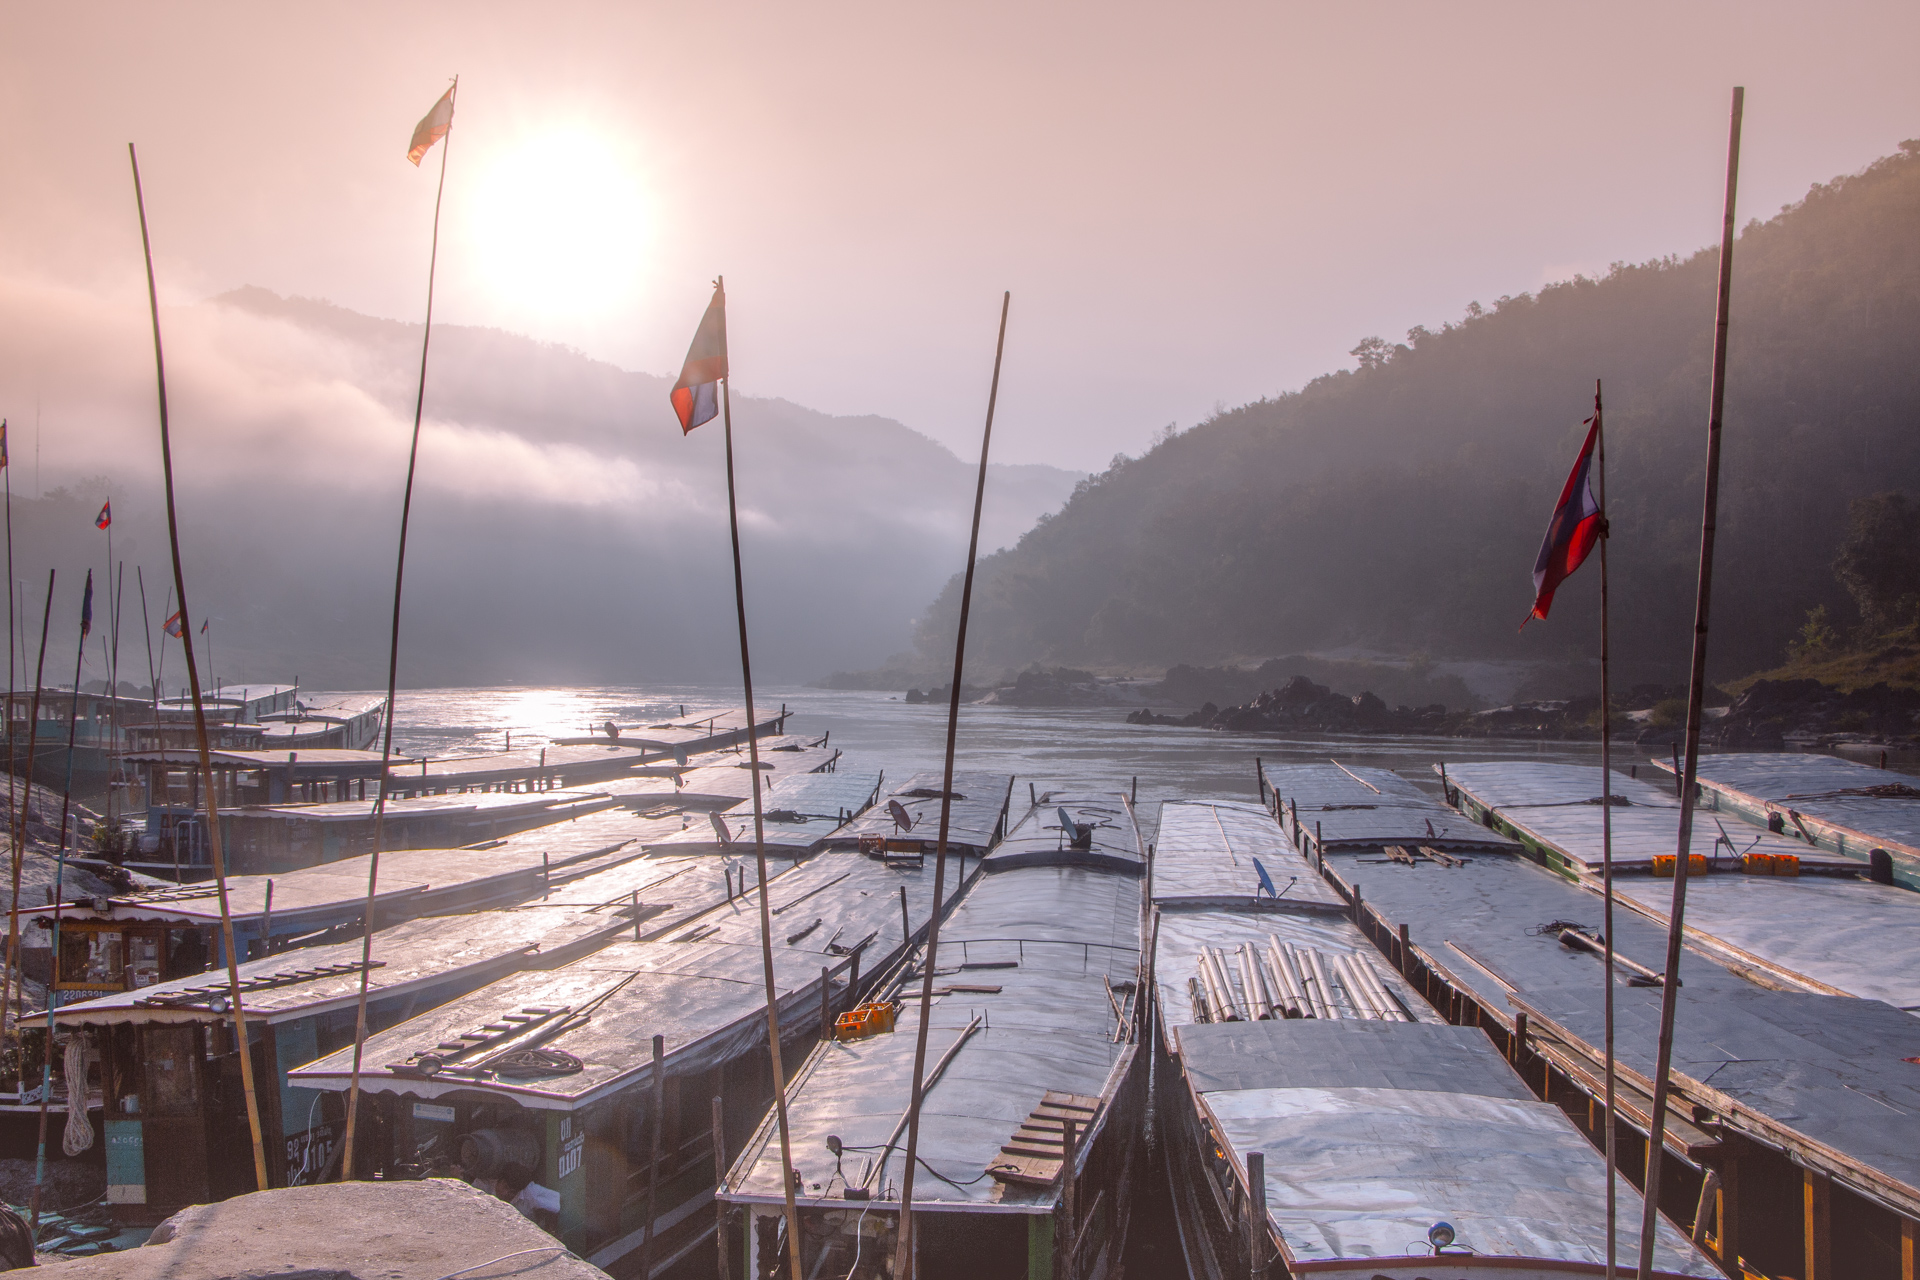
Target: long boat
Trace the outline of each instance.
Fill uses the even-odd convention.
[[[555,1209],[551,1230],[581,1257],[625,1275],[657,1275],[714,1244],[713,1190],[727,1153],[745,1141],[765,1115],[772,1099],[757,883],[740,888],[730,875],[727,899],[659,937],[620,941],[556,971],[510,977],[370,1038],[361,1085],[379,1119],[355,1177],[455,1174],[494,1185],[532,1182]],[[844,851],[824,853],[784,870],[768,884],[783,1055],[790,1068],[925,931],[933,912],[933,868],[894,864]],[[300,1086],[337,1092],[348,1087],[349,1053],[335,1053],[289,1075]],[[705,862],[716,880],[728,860],[696,857],[675,862]]]
[[[1688,1228],[1730,1274],[1824,1280],[1898,1275],[1920,1214],[1920,1084],[1908,1059],[1920,1056],[1920,1020],[1880,1000],[1821,993],[1753,966],[1733,962],[1690,940],[1681,965],[1663,1151],[1663,1212]],[[1336,813],[1328,813],[1324,873],[1378,952],[1454,1024],[1478,1026],[1509,1054],[1537,1096],[1557,1104],[1599,1143],[1605,1079],[1600,896],[1529,844],[1433,862],[1418,852],[1412,831],[1402,845],[1348,851],[1332,847]],[[1645,1164],[1667,931],[1663,922],[1632,908],[1624,894],[1613,919],[1620,1168],[1636,1174]],[[1554,796],[1545,787],[1530,788],[1532,808],[1499,807],[1503,827],[1526,812],[1599,815],[1600,771],[1592,767]],[[1671,882],[1617,870],[1616,887],[1639,881],[1671,892]],[[1689,879],[1689,893],[1741,877],[1711,874]],[[1467,804],[1461,766],[1449,762],[1445,771],[1457,797]],[[1569,847],[1573,862],[1597,861],[1597,853]],[[1392,774],[1358,769],[1385,787]],[[1615,820],[1640,807],[1614,805]],[[1618,777],[1606,790],[1625,795]]]
[[[250,1131],[239,1083],[239,1061],[227,1007],[231,992],[225,971],[216,969],[56,1008],[57,1031],[82,1034],[99,1062],[109,1205],[119,1222],[151,1225],[186,1207],[256,1190]],[[328,1171],[343,1122],[338,1099],[287,1083],[286,1072],[354,1039],[363,942],[354,940],[267,956],[240,966],[240,980],[272,1187],[318,1182]],[[628,910],[614,904],[601,909],[537,905],[527,908],[415,920],[377,932],[369,981],[368,1022],[375,1031],[520,969],[555,966],[591,950],[629,926]]]
[[[1155,1128],[1189,1275],[1381,1280],[1494,1276],[1543,1280],[1602,1274],[1606,1255],[1606,1172],[1603,1157],[1557,1106],[1539,1100],[1482,1029],[1444,1019],[1398,966],[1387,963],[1349,916],[1349,900],[1322,871],[1349,857],[1388,862],[1387,845],[1440,867],[1469,861],[1467,840],[1512,848],[1497,837],[1475,836],[1449,811],[1386,771],[1295,765],[1266,772],[1288,829],[1259,805],[1186,802],[1163,804],[1153,867],[1156,1076]],[[1654,1275],[1720,1276],[1715,1264],[1663,1219],[1657,1236]],[[1624,1222],[1637,1225],[1637,1198],[1624,1180],[1617,1184]],[[1444,850],[1428,840],[1445,825],[1459,838]],[[1636,1233],[1631,1225],[1618,1236],[1623,1257],[1631,1257]]]
[[[1867,862],[1869,875],[1913,889],[1920,888],[1920,786],[1914,776],[1832,756],[1806,753],[1742,753],[1701,756],[1695,778],[1702,797],[1714,807],[1838,855]],[[1656,760],[1651,765],[1672,783],[1672,765]]]
[[[1810,849],[1807,844],[1728,815],[1696,813],[1693,846],[1700,852],[1689,879],[1685,936],[1694,949],[1791,989],[1880,1000],[1920,1013],[1920,894],[1871,880],[1869,861]],[[1456,797],[1467,810],[1491,815],[1546,864],[1598,892],[1603,832],[1600,808],[1580,801],[1596,788],[1597,770],[1564,765],[1501,762],[1447,766]],[[1611,785],[1616,894],[1622,906],[1666,928],[1671,904],[1672,880],[1651,875],[1652,858],[1676,850],[1679,804],[1666,787],[1616,772]]]
[[[1145,1059],[1138,1051],[1145,850],[1126,797],[1069,790],[1041,796],[985,861],[942,928],[930,1018],[914,1192],[915,1274],[922,1277],[1117,1277],[1143,1173],[1139,1140],[1146,1104]],[[801,1273],[864,1280],[893,1275],[924,950],[888,981],[864,1017],[816,1048],[794,1078],[789,1105],[794,1173],[799,1186]],[[782,1172],[777,1130],[763,1121],[729,1172],[719,1198],[733,1208],[732,1277],[760,1277],[784,1249]]]

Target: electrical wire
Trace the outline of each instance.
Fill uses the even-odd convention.
[[[492,1266],[517,1257],[538,1253],[557,1252],[573,1256],[570,1249],[563,1245],[556,1245],[527,1249],[509,1253],[488,1261],[453,1272],[438,1278],[438,1280],[453,1280],[457,1277]]]

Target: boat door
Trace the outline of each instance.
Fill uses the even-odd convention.
[[[202,1050],[203,1028],[193,1024],[148,1024],[140,1028],[140,1056],[144,1071],[141,1107],[147,1202],[162,1214],[209,1200],[206,1126],[202,1112],[205,1096]]]

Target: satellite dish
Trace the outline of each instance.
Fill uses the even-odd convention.
[[[722,845],[732,843],[731,834],[723,818],[717,813],[709,812],[708,817]]]
[[[1252,859],[1258,878],[1259,888],[1265,891],[1269,896],[1277,898],[1278,894],[1271,878],[1266,868],[1256,857]]]
[[[1075,847],[1090,847],[1093,828],[1076,823],[1063,807],[1056,807],[1056,813],[1060,822],[1064,840]]]
[[[914,818],[897,799],[890,799],[887,804],[888,810],[893,819],[897,831],[911,831],[914,825]]]

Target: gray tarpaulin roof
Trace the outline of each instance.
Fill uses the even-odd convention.
[[[1108,793],[1089,793],[1065,790],[1043,793],[1034,812],[1029,814],[985,860],[985,868],[990,872],[1040,864],[1097,866],[1103,869],[1137,873],[1145,869],[1144,851],[1124,797]],[[1065,831],[1057,812],[1064,809],[1075,826],[1092,827],[1090,847],[1081,850],[1071,847],[1072,836]]]
[[[1722,957],[1840,993],[1886,1000],[1901,1007],[1920,1007],[1920,894],[1853,878],[1752,876],[1739,872],[1722,844],[1707,876],[1689,876],[1686,924],[1694,941]],[[1602,816],[1599,806],[1577,802],[1593,789],[1596,771],[1555,764],[1449,765],[1449,778],[1482,804],[1495,799],[1500,817],[1583,868],[1597,870],[1601,862]],[[1630,803],[1612,808],[1616,872],[1646,868],[1654,851],[1676,851],[1679,802],[1663,788],[1616,773],[1613,792]],[[1730,816],[1697,811],[1693,833],[1694,851],[1710,857],[1724,827],[1736,852],[1801,853],[1808,849],[1802,841],[1774,836]],[[1673,881],[1616,874],[1617,895],[1664,927],[1671,904]],[[1660,959],[1642,960],[1658,969]]]
[[[640,943],[620,942],[557,970],[512,976],[370,1038],[360,1085],[364,1090],[434,1096],[455,1091],[494,1093],[533,1107],[576,1109],[636,1082],[650,1072],[650,1037],[664,1035],[670,1071],[701,1071],[744,1051],[766,1035],[757,889],[704,913],[664,939]],[[902,944],[899,890],[904,884],[915,930],[924,927],[931,905],[933,869],[896,869],[859,856],[826,855],[788,871],[770,883],[776,975],[785,1026],[816,1033],[820,969],[833,966],[838,988],[850,958],[832,947],[853,948],[872,935],[861,961],[869,973]],[[576,1055],[585,1068],[577,1074],[521,1080],[448,1076],[419,1079],[386,1068],[530,1006],[580,1008],[604,995],[588,1022],[541,1046]],[[342,1090],[350,1076],[350,1048],[299,1070],[293,1078],[306,1087]]]
[[[1156,906],[1242,905],[1252,903],[1260,888],[1254,861],[1265,867],[1280,897],[1277,906],[1284,910],[1345,910],[1345,904],[1300,857],[1271,814],[1258,804],[1209,801],[1169,801],[1162,803],[1154,845],[1151,893]]]
[[[813,852],[848,819],[872,806],[882,778],[873,772],[840,771],[776,776],[762,796],[764,842],[769,854],[792,858]],[[670,835],[650,847],[666,852],[681,853],[700,852],[752,857],[754,848],[753,804],[749,797],[718,816],[729,832],[729,842],[723,843],[710,818],[697,815],[683,831]]]
[[[1699,759],[1696,776],[1701,786],[1733,810],[1761,821],[1771,812],[1798,814],[1821,844],[1852,857],[1865,858],[1872,847],[1888,848],[1910,880],[1920,874],[1920,780],[1908,774],[1877,768],[1832,756],[1802,753],[1707,754]],[[1656,761],[1654,765],[1671,775],[1671,767]]]
[[[1881,1203],[1908,1203],[1905,1192],[1887,1192],[1883,1178],[1920,1189],[1920,1071],[1901,1058],[1920,1055],[1920,1021],[1879,1001],[1764,989],[1690,947],[1683,955],[1676,1021],[1675,1073],[1691,1076],[1772,1125],[1823,1145],[1834,1154],[1819,1167]],[[1603,996],[1600,957],[1559,944],[1555,926],[1570,923],[1598,929],[1604,904],[1596,893],[1521,858],[1477,858],[1461,868],[1408,867],[1335,854],[1328,861],[1344,880],[1357,881],[1366,901],[1391,927],[1407,923],[1413,944],[1498,1011],[1520,999],[1599,1053]],[[1660,989],[1628,987],[1624,968],[1616,978],[1617,1036],[1621,1061],[1651,1069],[1657,1030]],[[1615,913],[1615,952],[1651,969],[1663,966],[1666,930],[1659,923],[1622,906]],[[1769,1142],[1762,1126],[1741,1126],[1750,1135]]]
[[[926,1062],[936,1065],[977,1016],[981,1021],[925,1095],[917,1153],[928,1163],[915,1176],[915,1203],[978,1211],[1051,1212],[1059,1189],[1004,1184],[984,1174],[1048,1090],[1100,1097],[1117,1081],[1136,1046],[1115,1041],[1116,1021],[1107,989],[1138,980],[1142,884],[1136,876],[1080,866],[1023,866],[979,877],[942,927],[937,971],[951,982],[999,987],[998,992],[954,992],[933,1000]],[[869,1176],[877,1199],[898,1201],[899,1149],[878,1169],[881,1148],[908,1107],[918,1018],[917,983],[909,985],[895,1032],[821,1045],[797,1074],[788,1097],[793,1163],[803,1182],[802,1203],[842,1207],[845,1187]],[[765,1122],[729,1174],[724,1200],[773,1203],[783,1199],[777,1136]],[[1012,838],[1052,817],[1046,806],[1031,812]],[[838,1163],[825,1145],[831,1133],[849,1148]],[[965,963],[1011,963],[1013,967],[962,972]]]
[[[1291,1263],[1427,1257],[1426,1230],[1438,1220],[1454,1225],[1458,1242],[1479,1256],[1605,1263],[1606,1185],[1604,1159],[1554,1105],[1537,1102],[1478,1029],[1400,1024],[1289,1020],[1180,1028],[1180,1046],[1201,1105],[1240,1166],[1250,1150],[1265,1153],[1268,1221],[1281,1237]],[[1654,1262],[1660,1272],[1709,1278],[1722,1273],[1662,1218]],[[1624,1256],[1630,1257],[1639,1199],[1624,1177],[1617,1178]]]
[[[1289,822],[1296,811],[1304,834],[1318,834],[1329,850],[1390,844],[1422,844],[1446,850],[1512,846],[1508,839],[1475,824],[1391,770],[1368,767],[1343,767],[1332,763],[1268,766],[1264,775],[1278,796]]]
[[[1599,769],[1571,765],[1504,761],[1483,763],[1448,763],[1446,779],[1469,799],[1495,811],[1498,816],[1584,870],[1597,873],[1603,864]],[[1612,805],[1612,844],[1615,869],[1649,870],[1654,855],[1671,856],[1677,852],[1680,806],[1671,789],[1614,770],[1610,791],[1628,803]],[[1804,854],[1806,843],[1771,835],[1748,824],[1726,823],[1736,853]],[[1731,857],[1713,815],[1696,811],[1689,850],[1698,857]]]
[[[920,839],[931,849],[938,835],[942,798],[943,772],[929,771],[912,775],[890,791],[869,812],[831,836],[829,848],[855,847],[861,835]],[[1009,804],[1013,779],[1010,775],[970,772],[955,773],[949,820],[949,849],[963,845],[976,854],[985,850],[1001,833],[1001,819]],[[887,800],[898,800],[914,822],[910,832],[899,832],[887,806]]]

